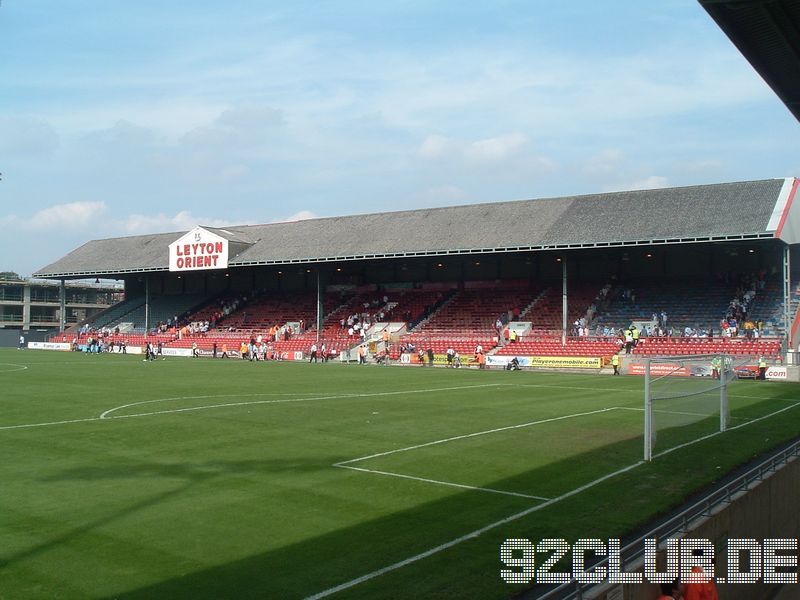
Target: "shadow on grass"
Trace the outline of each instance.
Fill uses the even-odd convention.
[[[197,482],[204,481],[219,476],[261,473],[302,472],[320,471],[321,467],[318,460],[280,459],[275,460],[206,461],[201,463],[172,462],[156,463],[143,463],[139,461],[119,461],[112,465],[105,464],[101,466],[84,466],[65,470],[57,474],[40,478],[43,482],[66,481],[96,481],[114,479],[124,479],[148,477],[159,477],[185,479]]]
[[[342,592],[338,597],[444,598],[449,597],[509,597],[523,590],[500,581],[499,545],[510,534],[535,540],[554,535],[561,537],[604,537],[621,534],[679,503],[687,495],[722,474],[713,467],[727,459],[726,469],[749,459],[763,436],[746,436],[746,429],[706,441],[626,473],[533,513],[533,517],[505,524],[444,552]],[[403,560],[542,503],[506,496],[497,496],[476,491],[455,491],[444,497],[398,512],[246,558],[227,562],[220,556],[223,564],[110,596],[119,600],[253,598],[303,598]],[[641,453],[641,436],[604,446],[486,486],[502,489],[517,489],[521,486],[558,477],[571,480],[574,488],[636,461]],[[226,473],[271,468],[256,461],[186,465],[140,465],[139,475],[184,476],[186,484],[86,524],[4,562],[18,561],[142,509],[155,506]],[[393,478],[341,470],[341,477],[350,479],[360,496],[354,506],[368,503],[371,488],[385,494],[386,486],[401,485]],[[129,466],[95,471],[89,468],[66,471],[61,477],[91,480],[130,476]],[[272,469],[289,470],[304,468],[290,460],[284,465],[272,465]],[[403,486],[429,486],[420,482],[402,481]],[[324,488],[309,492],[325,499]],[[351,457],[332,457],[330,464]],[[789,431],[797,430],[788,423],[781,423]],[[209,548],[213,550],[215,540],[208,540]],[[684,427],[680,437],[691,433]],[[621,465],[620,457],[630,458]]]

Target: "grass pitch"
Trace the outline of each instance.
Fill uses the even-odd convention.
[[[744,461],[798,433],[800,388],[793,384],[738,382],[729,391],[733,430],[662,455],[650,464],[638,464],[642,454],[642,378],[568,374],[275,363],[176,358],[145,363],[137,356],[88,356],[68,353],[0,350],[0,599],[51,598],[300,598],[329,595],[336,598],[506,598],[523,590],[500,580],[499,547],[507,537],[614,537],[629,531]],[[661,408],[674,419],[659,433],[658,454],[714,431],[718,418],[696,401],[694,410]]]

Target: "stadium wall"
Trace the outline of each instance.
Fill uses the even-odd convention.
[[[800,495],[800,460],[794,460],[746,492],[732,498],[730,504],[712,514],[701,522],[690,525],[690,530],[685,537],[710,540],[717,550],[716,563],[718,569],[724,571],[728,556],[724,552],[726,540],[736,538],[752,538],[763,544],[763,540],[771,538],[800,538],[800,513],[797,509],[796,500]],[[759,583],[755,584],[718,584],[719,597],[728,600],[771,600],[780,586]],[[618,586],[590,598],[594,600],[651,600],[657,596],[656,585],[634,585]],[[665,558],[662,552],[659,558],[659,565],[664,565]],[[631,570],[641,570],[641,565],[633,565]],[[798,572],[793,567],[790,572]]]
[[[32,341],[46,341],[52,335],[55,330],[34,330],[22,332],[20,329],[0,329],[0,347],[18,347],[20,333],[24,333],[26,343]]]

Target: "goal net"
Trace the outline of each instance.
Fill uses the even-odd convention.
[[[729,356],[713,354],[709,355],[675,356],[660,358],[648,358],[645,363],[644,422],[644,459],[649,462],[654,456],[682,446],[714,433],[727,430],[729,414],[727,394],[728,385],[734,377],[734,364]]]

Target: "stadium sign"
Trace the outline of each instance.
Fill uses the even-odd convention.
[[[226,239],[200,227],[197,227],[169,245],[169,271],[185,271],[215,269],[224,269],[228,268],[229,243]]]
[[[766,379],[773,380],[788,380],[788,371],[786,367],[782,366],[772,366],[767,368],[765,375]]]
[[[48,350],[63,351],[69,351],[72,349],[71,344],[67,343],[41,342],[29,342],[26,346],[30,349]]]

